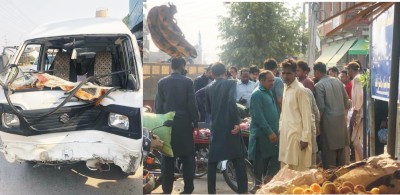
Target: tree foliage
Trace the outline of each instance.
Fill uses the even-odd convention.
[[[297,56],[298,54],[305,53],[307,38],[303,29],[305,22],[304,13],[296,14],[296,9],[290,10],[284,6],[283,2],[239,2],[228,5],[229,13],[228,17],[220,17],[218,26],[221,34],[220,37],[224,40],[224,44],[220,47],[222,50],[220,57],[224,63],[234,65],[238,67],[247,66],[251,64],[256,64],[261,65],[265,58],[273,57],[279,61],[288,56]]]

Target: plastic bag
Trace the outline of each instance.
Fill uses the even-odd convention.
[[[154,148],[159,151],[164,155],[169,157],[173,157],[173,153],[171,143],[171,131],[172,131],[171,127],[161,127],[165,121],[169,120],[173,120],[175,115],[175,112],[171,112],[164,114],[144,113],[143,118],[144,127],[148,128],[149,130],[153,131],[153,134],[158,136],[163,143],[160,147],[160,145],[156,145]]]

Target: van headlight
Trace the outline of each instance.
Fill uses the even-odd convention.
[[[18,115],[7,113],[3,113],[2,116],[2,123],[4,127],[9,128],[14,127],[18,127],[20,126],[20,122],[18,117],[16,116]]]
[[[115,127],[121,129],[128,130],[129,128],[129,118],[127,116],[119,114],[114,113],[110,113],[108,123],[110,127]]]

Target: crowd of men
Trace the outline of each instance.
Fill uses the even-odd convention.
[[[336,67],[327,69],[326,64],[317,61],[313,66],[314,78],[309,78],[310,69],[308,64],[301,60],[287,59],[280,63],[272,58],[266,59],[261,70],[255,65],[239,70],[235,67],[227,67],[219,62],[209,65],[203,74],[193,81],[185,75],[185,60],[180,58],[173,58],[171,64],[173,73],[159,81],[155,104],[156,112],[162,114],[172,111],[176,112],[172,129],[171,143],[174,154],[173,158],[162,156],[162,186],[164,193],[171,193],[173,184],[173,162],[176,157],[181,158],[183,163],[184,185],[184,193],[192,193],[194,188],[193,183],[195,156],[194,158],[193,128],[196,131],[198,121],[204,121],[211,124],[211,134],[208,164],[208,192],[212,194],[216,193],[216,171],[218,162],[224,160],[232,160],[235,167],[239,193],[247,192],[247,178],[245,162],[246,155],[240,133],[240,119],[237,103],[245,106],[251,118],[249,142],[248,146],[248,158],[253,162],[257,185],[267,182],[284,166],[294,170],[303,171],[320,164],[325,169],[341,166],[349,163],[351,154],[354,154],[354,160],[358,161],[363,159],[362,146],[363,126],[363,92],[360,80],[361,64],[357,61],[349,62],[345,68],[340,73]],[[279,64],[281,68],[281,76],[278,73]]]

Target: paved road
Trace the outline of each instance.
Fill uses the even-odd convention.
[[[112,167],[111,171],[102,173],[89,171],[83,163],[80,163],[69,167],[65,167],[60,170],[53,167],[41,167],[35,168],[26,163],[8,163],[5,159],[2,153],[0,153],[0,184],[1,194],[7,195],[22,194],[41,194],[64,194],[68,195],[75,194],[121,194],[125,195],[130,194],[142,194],[142,169],[139,169],[136,174],[128,177],[128,178],[121,176],[120,171],[116,167]]]
[[[194,182],[194,186],[195,188],[193,194],[208,194],[207,189],[207,175],[201,178],[195,179]],[[217,174],[217,194],[235,194],[235,192],[231,190],[227,184],[226,183],[222,175],[223,174]],[[183,184],[183,179],[178,179],[178,180],[174,182],[174,186],[172,194],[178,194],[183,191],[184,183]],[[162,190],[161,186],[151,193],[153,194],[161,194]]]

